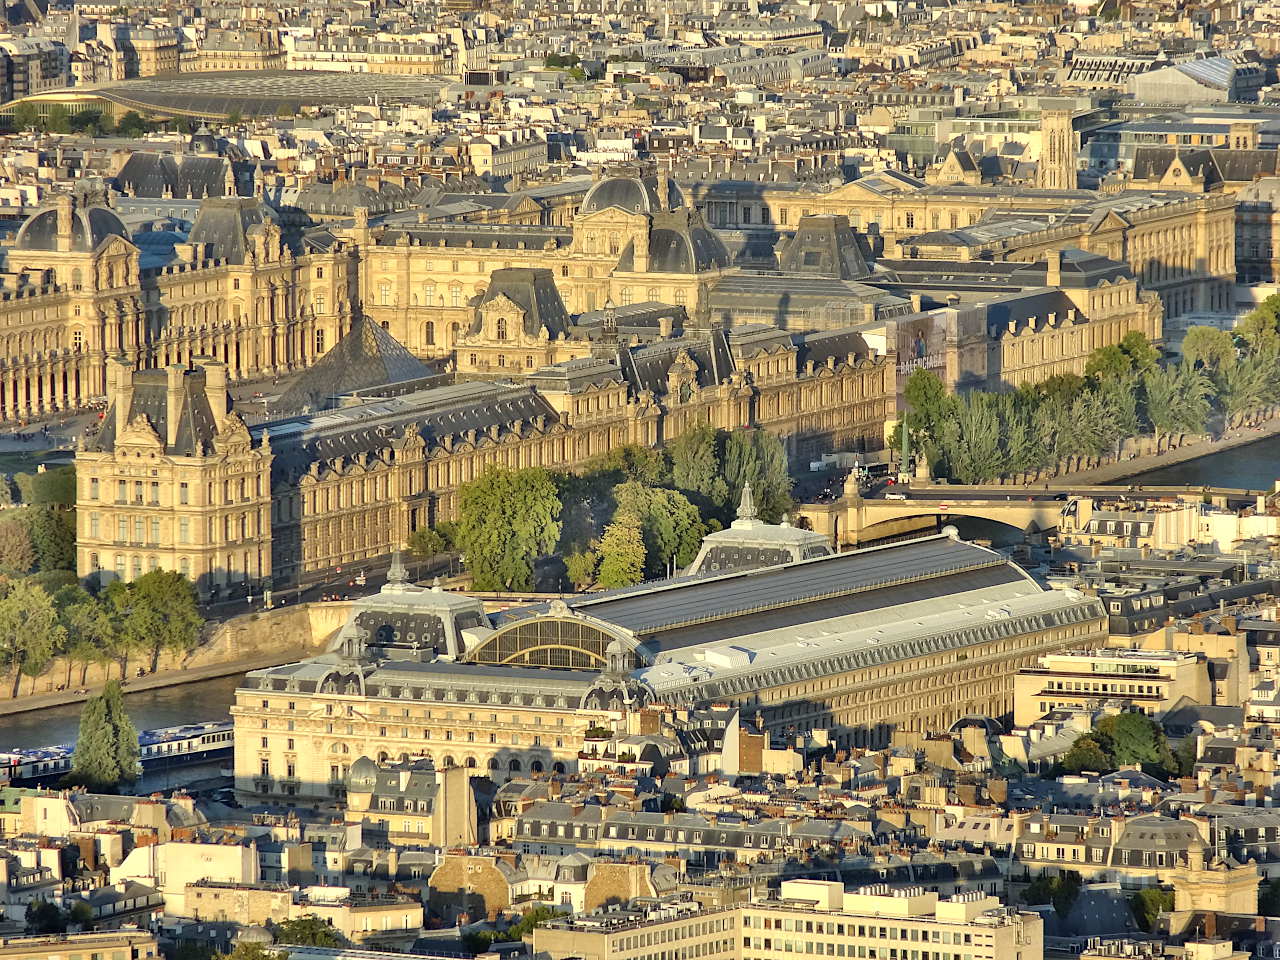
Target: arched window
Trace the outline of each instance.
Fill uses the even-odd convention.
[[[499,769],[499,763],[497,759],[491,757],[488,762],[488,769],[495,771]]]
[[[450,755],[446,755],[443,759],[442,764],[444,768],[450,768],[455,766],[456,762],[454,758]]]
[[[521,765],[519,759],[513,759],[509,762],[508,767],[509,771],[514,772],[519,772],[521,769]]]
[[[543,772],[543,765],[541,761],[536,760],[531,763],[530,768],[532,772]]]
[[[475,768],[477,765],[476,758],[470,756],[465,759],[465,766],[468,768]]]
[[[179,568],[181,575],[189,579],[190,577],[190,560],[186,557],[181,557],[179,563]]]
[[[434,322],[429,321],[424,324],[424,341],[426,345],[435,345],[435,331]]]
[[[501,317],[497,319],[496,326],[496,338],[499,340],[504,340],[508,339],[508,325],[506,317]]]
[[[560,762],[556,762],[553,766],[553,772],[557,774],[564,774],[566,770],[564,763]]]

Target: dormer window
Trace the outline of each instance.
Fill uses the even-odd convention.
[[[496,339],[501,340],[508,340],[508,323],[506,317],[499,317],[496,322]]]

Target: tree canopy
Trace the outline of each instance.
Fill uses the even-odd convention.
[[[646,551],[639,519],[631,513],[620,512],[605,530],[600,540],[599,551],[600,559],[596,577],[600,586],[607,589],[632,585],[643,581]]]
[[[117,681],[111,680],[102,693],[87,700],[82,710],[79,732],[67,781],[97,790],[114,789],[118,784],[136,780],[139,750],[136,730],[124,707],[122,691]]]
[[[281,921],[273,926],[272,933],[277,943],[294,945],[336,948],[347,945],[345,939],[331,924],[313,914],[302,917]]]
[[[553,479],[547,471],[537,468],[510,469],[494,467],[461,488],[457,544],[466,557],[475,588],[481,590],[527,590],[532,589],[534,562],[555,547],[561,532],[561,505]]]

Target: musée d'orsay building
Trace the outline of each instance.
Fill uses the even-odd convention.
[[[109,406],[99,432],[77,453],[79,573],[131,579],[156,567],[184,572],[207,595],[271,583],[284,584],[392,552],[419,526],[455,516],[458,488],[491,464],[567,468],[624,443],[659,445],[697,424],[770,429],[802,460],[829,450],[879,450],[907,374],[923,365],[952,385],[1007,386],[1081,368],[1090,352],[1136,329],[1159,341],[1162,306],[1123,263],[1074,251],[1036,263],[1004,264],[937,284],[925,259],[869,266],[863,242],[839,214],[799,216],[793,232],[779,239],[774,270],[744,268],[671,180],[633,171],[597,179],[577,205],[569,225],[422,223],[413,211],[327,223],[286,238],[268,205],[253,197],[218,197],[204,201],[187,236],[167,246],[128,230],[111,207],[64,196],[23,223],[6,254],[11,279],[28,285],[0,295],[0,414],[7,418],[73,406],[105,394]],[[245,423],[231,407],[227,387],[236,380],[294,375],[261,422]]]
[[[815,532],[760,522],[747,492],[732,527],[710,535],[686,576],[487,614],[477,598],[408,584],[398,563],[381,593],[358,600],[328,652],[309,660],[248,673],[233,705],[237,790],[254,800],[288,797],[288,802],[330,801],[341,797],[351,764],[363,755],[380,763],[429,756],[439,768],[464,767],[497,781],[534,773],[575,773],[586,734],[593,726],[638,734],[645,710],[681,710],[725,703],[767,732],[793,734],[828,729],[838,746],[883,746],[899,726],[942,731],[969,714],[1001,718],[1012,711],[1014,675],[1046,653],[1070,647],[1088,648],[1105,640],[1106,618],[1100,601],[1073,591],[1044,589],[1016,565],[994,551],[941,535],[838,554]]]

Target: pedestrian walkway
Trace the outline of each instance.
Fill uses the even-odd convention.
[[[306,655],[305,651],[299,648],[293,648],[258,657],[212,664],[199,667],[164,670],[125,680],[123,688],[126,694],[162,688],[240,674],[253,670],[290,663]],[[0,716],[10,715],[52,707],[82,702],[102,691],[104,684],[96,683],[86,687],[0,700]]]
[[[1067,487],[1085,483],[1108,483],[1226,451],[1275,436],[1280,435],[1280,418],[1275,418],[1255,427],[1235,428],[1220,438],[1197,441],[1173,450],[1109,464],[1053,479],[1049,485],[1053,487]]]

